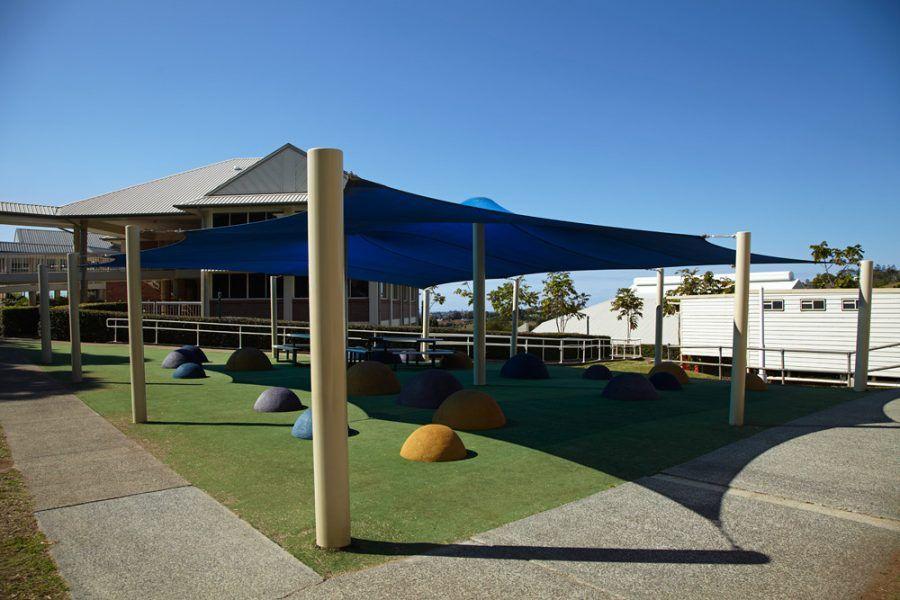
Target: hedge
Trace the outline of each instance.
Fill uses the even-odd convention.
[[[39,324],[40,318],[39,307],[31,306],[26,306],[22,307],[17,306],[13,307],[6,307],[0,308],[0,336],[5,337],[22,337],[35,338],[39,337]]]

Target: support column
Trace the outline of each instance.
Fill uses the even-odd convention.
[[[201,317],[209,317],[211,313],[212,275],[209,271],[201,270],[200,275],[200,290],[201,312]],[[212,227],[212,215],[210,211],[203,211],[201,214],[201,226],[203,229]]]
[[[485,237],[484,224],[476,222],[473,226],[473,325],[473,357],[474,361],[473,380],[473,385],[486,385],[485,314]]]
[[[277,306],[278,302],[277,291],[277,283],[278,277],[273,275],[274,276],[270,276],[270,316],[271,338],[271,351],[274,358],[275,352],[275,345],[278,343],[277,338]]]
[[[284,276],[283,281],[283,308],[282,317],[285,322],[293,321],[293,301],[295,294],[295,276]]]
[[[423,339],[430,337],[430,316],[431,294],[431,288],[427,288],[423,290],[422,313],[422,326],[421,330]],[[424,351],[428,349],[428,344],[423,342],[421,345],[421,350]]]
[[[87,228],[83,221],[73,229],[73,248],[79,259],[79,265],[83,266],[88,264],[87,255]],[[80,302],[85,302],[87,299],[88,286],[86,269],[81,269],[80,272],[79,298]]]
[[[513,282],[512,313],[511,326],[510,346],[509,353],[511,357],[517,354],[518,340],[519,314],[519,301],[521,277],[514,277]]]
[[[737,232],[736,237],[735,282],[732,358],[729,422],[731,425],[740,426],[744,424],[744,417],[747,353],[747,339],[749,296],[750,238],[750,232]]]
[[[42,364],[48,364],[52,363],[52,343],[51,339],[50,304],[50,294],[47,264],[41,263],[38,267],[38,283],[40,308],[39,308],[41,331],[41,360]]]
[[[70,341],[71,345],[70,357],[71,365],[71,377],[73,382],[78,383],[82,380],[79,301],[80,295],[80,264],[77,253],[73,252],[67,255],[67,266],[69,318]]]
[[[657,302],[655,314],[656,319],[655,324],[654,365],[659,365],[662,361],[662,350],[664,307],[664,302],[665,298],[664,291],[664,280],[665,274],[663,268],[657,268]]]
[[[858,310],[858,315],[855,365],[854,374],[854,392],[863,392],[867,390],[871,318],[871,308],[873,289],[873,260],[864,260],[860,262],[859,275]]]
[[[379,286],[378,282],[370,281],[368,284],[368,318],[369,324],[377,326],[380,325],[380,319],[379,315],[380,303]]]
[[[140,255],[141,247],[139,226],[127,225],[125,233],[127,303],[131,385],[132,417],[134,423],[147,423],[147,413],[143,338],[142,315],[142,293],[141,260]]]
[[[346,342],[344,316],[344,284],[345,276],[343,206],[343,153],[338,149],[315,148],[308,151],[308,213],[310,336],[311,405],[313,424],[313,452],[316,535],[316,545],[325,548],[341,548],[350,544],[349,469],[347,433]]]

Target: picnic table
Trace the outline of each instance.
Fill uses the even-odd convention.
[[[436,366],[436,360],[441,357],[453,354],[454,351],[436,348],[438,343],[444,341],[442,338],[430,337],[384,336],[376,336],[373,340],[373,347],[378,350],[380,342],[380,349],[401,356],[405,356],[407,360],[411,357],[415,358],[416,365],[423,356],[431,360],[432,366]],[[398,344],[427,344],[429,349],[423,350],[416,348],[392,348],[387,344],[391,343]]]

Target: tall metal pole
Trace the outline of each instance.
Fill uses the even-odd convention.
[[[67,268],[69,315],[69,325],[71,349],[70,353],[71,369],[71,378],[73,382],[78,383],[82,381],[82,372],[79,307],[80,291],[80,266],[79,255],[75,252],[67,254]]]
[[[517,354],[518,341],[519,313],[519,302],[521,277],[514,277],[513,282],[512,313],[510,344],[510,349],[509,353],[511,357]]]
[[[873,285],[873,260],[862,260],[860,264],[859,274],[858,315],[855,365],[854,374],[854,391],[863,393],[867,389],[870,337]]]
[[[270,319],[271,341],[271,351],[274,358],[275,352],[275,347],[278,343],[277,336],[277,325],[278,321],[277,308],[278,299],[277,294],[277,284],[278,276],[270,276]]]
[[[38,267],[38,284],[40,299],[39,297],[40,306],[39,310],[41,329],[41,360],[42,364],[50,364],[52,361],[52,354],[51,327],[49,305],[50,295],[47,266],[46,264],[42,263]]]
[[[316,526],[316,544],[324,548],[341,548],[350,544],[349,467],[347,434],[346,347],[344,302],[345,284],[343,199],[343,154],[339,149],[314,148],[308,152],[308,217],[309,270],[311,404],[313,424],[313,459]]]
[[[745,391],[746,381],[748,312],[749,306],[750,232],[737,232],[736,237],[735,284],[733,334],[729,422],[731,425],[740,426],[744,424]]]
[[[486,385],[486,357],[485,334],[485,239],[484,224],[476,222],[473,226],[473,351],[474,357],[473,384],[477,386]]]
[[[130,361],[132,415],[134,423],[147,423],[147,413],[144,356],[142,317],[142,288],[140,248],[140,227],[133,225],[127,225],[125,233],[126,251],[126,277],[128,322]]]
[[[654,357],[654,365],[659,365],[662,361],[663,320],[664,316],[663,305],[664,307],[664,278],[665,276],[663,268],[657,268],[657,302],[655,314],[655,334]]]

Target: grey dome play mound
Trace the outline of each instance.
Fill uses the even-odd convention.
[[[593,365],[584,370],[582,376],[584,379],[595,380],[610,380],[613,376],[611,371],[604,365]]]
[[[614,400],[629,401],[637,401],[656,400],[660,397],[650,380],[642,375],[634,373],[623,373],[616,376],[611,380],[607,384],[601,394],[603,396]]]
[[[185,363],[181,365],[173,372],[172,377],[178,379],[188,379],[205,378],[206,376],[205,372],[201,365],[194,363]]]
[[[442,357],[440,363],[441,369],[454,370],[468,370],[473,368],[473,360],[464,352],[457,351],[452,354]]]
[[[400,392],[397,401],[400,405],[419,408],[437,409],[447,397],[456,392],[463,389],[463,386],[456,377],[447,371],[435,369],[430,369],[420,373],[407,381]]]
[[[550,376],[547,368],[543,361],[535,355],[525,352],[521,352],[508,359],[501,369],[500,373],[501,377],[517,379],[548,379]]]
[[[175,369],[184,364],[189,363],[196,363],[197,361],[193,360],[193,356],[181,349],[173,350],[163,359],[161,366],[166,369]]]
[[[649,376],[649,380],[657,390],[664,391],[678,391],[682,390],[682,386],[675,375],[671,373],[663,371],[659,371]]]
[[[249,347],[239,349],[232,353],[225,365],[225,369],[229,371],[256,371],[269,370],[273,367],[268,357],[260,349]]]
[[[262,392],[256,401],[253,407],[253,411],[266,413],[275,412],[289,412],[301,410],[305,408],[298,397],[292,390],[282,387],[272,387]]]
[[[211,362],[200,347],[195,345],[184,345],[178,350],[189,356],[191,360],[189,361],[199,364]]]

